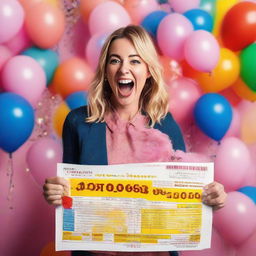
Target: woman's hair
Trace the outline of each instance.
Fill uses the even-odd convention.
[[[99,62],[94,79],[90,87],[88,95],[88,115],[87,122],[99,122],[104,121],[104,115],[112,109],[113,107],[110,99],[112,92],[109,84],[105,77],[106,66],[108,59],[108,53],[112,42],[117,39],[126,38],[132,42],[136,50],[144,62],[147,64],[149,72],[151,76],[147,79],[144,87],[140,96],[139,105],[141,111],[149,117],[151,126],[160,121],[168,113],[168,95],[166,91],[162,73],[162,67],[159,63],[157,53],[153,43],[149,35],[141,26],[130,25],[126,27],[118,29],[109,36],[105,42],[101,51]]]

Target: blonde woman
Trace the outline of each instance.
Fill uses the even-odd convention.
[[[88,106],[81,107],[70,112],[66,119],[63,130],[63,163],[98,165],[132,163],[170,161],[177,151],[186,151],[182,135],[178,126],[168,111],[168,98],[162,76],[162,70],[158,60],[157,53],[150,37],[144,29],[138,26],[129,26],[119,29],[112,33],[106,41],[102,49],[96,74],[89,91]],[[61,205],[61,197],[64,190],[68,185],[66,180],[59,177],[48,178],[44,187],[44,196],[49,204]],[[205,203],[219,209],[224,205],[226,194],[221,184],[215,182],[206,186],[204,199]],[[95,252],[73,252],[73,255],[133,255],[158,256],[177,255],[177,252],[145,252],[141,253]]]

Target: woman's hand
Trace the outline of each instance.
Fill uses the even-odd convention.
[[[49,204],[53,205],[58,206],[62,204],[62,200],[61,199],[63,195],[68,195],[69,184],[67,180],[63,178],[59,177],[54,177],[46,179],[45,183],[43,187],[44,192],[43,192],[45,199]]]
[[[214,210],[220,209],[220,208],[224,207],[227,196],[226,191],[225,193],[224,187],[223,185],[215,181],[205,186],[204,189],[202,196],[202,201],[207,205],[212,206]]]

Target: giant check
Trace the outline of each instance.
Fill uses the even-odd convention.
[[[94,250],[117,251],[161,251],[184,250],[196,250],[210,247],[212,220],[212,209],[201,202],[203,186],[213,181],[213,163],[190,163],[170,162],[166,163],[135,164],[99,166],[63,164],[58,164],[58,175],[69,180],[70,188],[63,198],[63,205],[56,208],[56,250]]]

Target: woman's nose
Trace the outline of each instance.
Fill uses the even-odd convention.
[[[125,74],[129,73],[129,69],[130,71],[128,63],[124,62],[122,62],[122,63],[119,70],[122,74]]]

